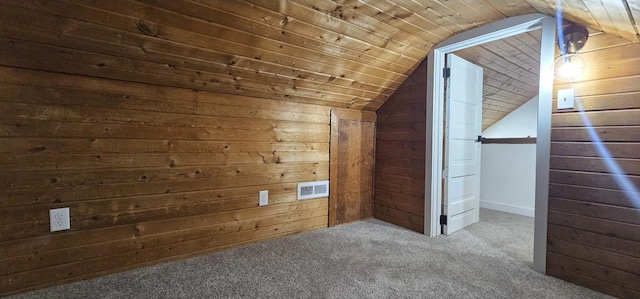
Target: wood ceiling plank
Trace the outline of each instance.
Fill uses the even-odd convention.
[[[263,71],[267,71],[271,68],[278,67],[282,55],[275,54],[274,52],[265,52],[257,51],[253,48],[245,45],[233,44],[214,38],[205,35],[197,34],[170,27],[162,27],[162,33],[165,38],[172,40],[178,40],[179,42],[205,49],[214,49],[218,48],[226,53],[235,53],[241,55],[230,56],[229,60],[220,62],[232,65],[237,65],[244,61],[243,57],[252,62],[247,65],[260,65],[266,63],[270,66],[262,66],[256,70]],[[117,29],[122,29],[141,34],[136,26],[135,17],[127,17],[128,19],[124,19]],[[344,80],[345,76],[335,76],[332,78],[326,78],[324,82],[333,81],[337,77],[346,85],[355,83],[353,80]],[[290,70],[286,73],[279,72],[283,75],[286,74],[290,76],[300,68],[292,68],[291,66],[281,65]],[[289,64],[293,65],[304,66],[304,61],[289,60]],[[311,72],[306,74],[301,74],[299,78],[313,77]],[[89,11],[94,8],[90,8],[82,13],[99,13],[103,11]],[[105,18],[113,19],[117,16],[106,14]],[[318,74],[322,73],[322,68],[317,68],[314,72]],[[325,72],[325,76],[334,76]],[[310,66],[317,65],[314,63],[309,63]],[[158,40],[159,44],[163,40]],[[234,57],[238,60],[233,61]],[[113,21],[111,23],[113,27]]]
[[[269,26],[273,26],[285,31],[297,34],[311,40],[307,46],[313,45],[314,42],[321,42],[326,43],[350,50],[355,51],[360,58],[371,61],[380,59],[382,66],[387,65],[393,69],[397,65],[405,68],[413,66],[415,60],[386,49],[373,46],[370,44],[336,32],[326,30],[320,27],[297,19],[279,12],[275,11],[250,3],[242,1],[235,5],[228,5],[224,2],[218,1],[206,1],[201,4],[224,10],[246,18],[258,24],[264,23]],[[335,55],[342,55],[340,51]],[[372,65],[377,65],[374,61]]]
[[[506,102],[512,103],[518,105],[520,105],[532,98],[527,96],[507,91],[503,89],[498,89],[494,87],[488,85],[484,85],[483,92],[483,97],[488,97],[500,99]]]
[[[106,31],[96,31],[95,26],[85,31],[86,42],[83,43],[82,32],[77,30],[84,24],[69,20],[72,30],[65,29],[65,34],[59,29],[40,36],[41,41],[49,39],[51,43],[66,47],[73,46],[86,49],[114,54],[119,56],[171,64],[180,67],[193,69],[193,74],[198,73],[198,80],[202,80],[213,72],[217,72],[219,77],[215,79],[220,82],[230,82],[228,79],[233,78],[238,86],[245,84],[257,86],[265,84],[264,90],[270,89],[274,90],[298,85],[302,89],[307,91],[309,95],[314,94],[318,96],[317,88],[324,84],[315,84],[309,85],[300,80],[296,82],[296,78],[287,78],[283,76],[274,77],[268,73],[257,73],[253,70],[245,70],[238,68],[226,68],[223,63],[217,66],[212,62],[205,62],[206,56],[211,57],[210,53],[204,53],[203,61],[194,60],[188,56],[198,55],[191,49],[187,49],[183,57],[173,58],[172,56],[161,58],[153,58],[160,52],[154,53],[154,41],[143,40],[138,44],[134,45],[133,52],[129,50],[125,51],[121,50],[111,51],[114,47],[123,47],[117,43],[127,39],[125,32],[109,32],[110,28]],[[37,27],[31,26],[24,32],[14,30],[20,26],[12,26],[3,32],[5,36],[15,31],[13,37],[19,38],[32,31]],[[35,15],[26,13],[21,22],[25,25],[29,24],[28,20],[38,20],[39,24],[48,17],[41,15]],[[112,44],[96,44],[97,40],[93,37],[119,36]],[[179,49],[174,45],[168,49],[166,53],[180,53]],[[373,96],[377,93],[361,93],[359,96]],[[14,18],[20,16],[19,11],[14,10],[12,14]],[[58,39],[66,34],[74,34],[72,38],[66,38]],[[145,45],[146,52],[139,51],[139,47]],[[49,25],[40,30],[46,30],[56,27]],[[176,68],[174,73],[179,74],[181,68]],[[239,74],[248,76],[240,78],[234,77]],[[338,86],[333,92],[341,90]],[[312,89],[302,87],[306,85]],[[348,91],[346,87],[341,91]],[[13,18],[5,18],[9,21]],[[51,25],[54,21],[48,21]],[[268,83],[262,84],[260,81]],[[83,25],[92,25],[86,23]],[[53,36],[57,38],[48,38]]]
[[[499,120],[505,117],[504,116],[508,115],[508,112],[505,112],[488,109],[483,108],[483,117],[482,121],[483,125],[489,125],[494,123],[498,120]],[[483,129],[487,127],[483,126]]]
[[[354,98],[350,102],[344,103],[350,106],[356,104],[361,105],[373,105],[374,107],[382,103],[378,101],[378,104],[372,104],[372,102],[368,100],[362,101],[359,99]],[[194,41],[194,34],[183,36],[179,34],[175,34],[174,36],[180,36],[180,38],[186,38],[190,42]],[[232,52],[235,50],[237,53],[239,49],[242,49],[242,46],[235,45],[235,47],[232,47],[227,50]],[[337,77],[343,78],[344,77],[329,75],[327,82],[333,81]],[[274,57],[276,64],[282,56],[274,53],[273,55],[277,55]],[[252,59],[251,61],[257,64],[261,64],[260,59]],[[324,97],[323,92],[320,92],[315,95],[320,98]],[[220,43],[216,42],[214,48],[215,46],[219,47],[221,43],[223,45],[227,41],[223,41]],[[358,84],[357,80],[351,82],[353,87]],[[245,54],[247,58],[256,54],[249,53]],[[308,65],[312,67],[317,66],[317,64],[313,63]],[[207,44],[206,43],[199,46],[205,46],[212,45],[211,43]],[[388,83],[381,83],[380,86],[390,85]],[[381,99],[387,98],[386,96],[382,96]],[[167,29],[166,29],[161,32],[166,33]],[[238,59],[238,62],[242,62],[242,59]],[[398,84],[401,82],[401,78],[397,83]],[[288,57],[284,59],[289,59],[292,57]],[[232,64],[236,63],[235,59]],[[248,47],[247,50],[252,51]],[[262,51],[260,55],[264,55]],[[291,70],[295,71],[295,67]],[[344,74],[340,76],[343,76],[347,77]],[[267,81],[265,84],[269,84]],[[368,81],[366,80],[360,80],[363,81]],[[324,89],[327,90],[328,87]],[[387,74],[390,72],[386,72]]]
[[[606,1],[606,5],[599,0],[582,0],[582,1],[601,26],[602,30],[608,33],[623,37],[632,40],[637,40],[635,29],[627,12],[623,0]]]
[[[540,37],[539,30],[535,30],[534,32],[529,32],[522,34],[517,35],[512,38],[505,39],[505,42],[515,47],[516,48],[521,49],[523,53],[527,55],[532,59],[538,61],[538,67],[539,69],[540,46]]]
[[[483,108],[483,123],[493,123],[497,120],[504,118],[507,114],[508,116],[509,112],[497,110],[489,108]]]
[[[466,29],[477,27],[484,24],[493,22],[504,18],[503,14],[501,13],[492,6],[483,1],[471,0],[451,0],[447,1],[439,1],[445,6],[454,13],[451,16],[452,20],[461,24],[467,24]]]
[[[595,28],[601,28],[601,26],[596,20],[582,0],[561,0],[561,13],[563,18],[575,23],[586,24]],[[557,3],[556,0],[525,0],[540,12],[555,17],[557,13],[556,8]]]
[[[511,109],[511,112],[520,106],[525,102],[517,102],[513,101],[510,99],[506,99],[502,97],[494,97],[489,95],[483,98],[492,105],[498,106],[510,109]]]
[[[367,73],[371,75],[394,80],[398,79],[397,75],[381,69],[366,71],[367,66],[342,67],[346,62],[324,59],[322,53],[307,53],[316,51],[306,48],[278,42],[258,35],[252,34],[225,26],[223,22],[231,22],[231,20],[220,20],[223,24],[219,25],[200,19],[163,9],[161,5],[169,5],[173,2],[157,2],[158,6],[131,1],[120,1],[116,2],[103,2],[91,3],[92,6],[118,13],[126,12],[126,15],[147,21],[217,38],[220,45],[230,42],[237,43],[227,51],[233,53],[240,44],[254,49],[255,54],[247,56],[251,58],[262,57],[259,52],[268,50],[282,57],[276,60],[281,64],[286,58],[281,55],[285,53],[287,57],[295,57],[314,62],[312,65],[324,65],[331,69],[354,70],[362,68],[362,73]],[[302,67],[299,62],[285,63],[293,67]],[[325,68],[324,73],[332,74]],[[355,79],[359,81],[369,81],[360,79]],[[341,74],[333,74],[335,77]]]
[[[501,40],[488,43],[480,46],[502,57],[506,60],[527,70],[537,75],[539,74],[539,63],[538,59],[531,59],[532,53],[525,53],[526,49],[519,49],[514,47],[502,40]]]
[[[283,79],[296,80],[303,85],[308,84],[319,86],[324,85],[346,88],[353,87],[354,81],[339,77],[330,80],[331,75],[283,66],[263,60],[251,59],[212,50],[202,41],[194,46],[196,39],[178,30],[174,33],[166,27],[163,33],[171,38],[175,37],[179,41],[169,43],[165,40],[159,39],[142,34],[135,24],[135,20],[121,15],[115,15],[105,12],[61,2],[54,6],[57,10],[49,9],[50,17],[43,15],[34,15],[30,17],[23,17],[26,21],[22,23],[14,23],[17,14],[26,13],[11,7],[12,15],[6,15],[5,22],[13,24],[10,30],[5,30],[5,36],[19,39],[21,35],[6,35],[22,27],[34,18],[38,19],[49,20],[48,26],[39,26],[47,33],[42,33],[41,38],[57,45],[100,52],[105,54],[126,55],[117,48],[135,47],[138,51],[127,51],[128,57],[182,66],[200,65],[204,70],[211,71],[216,69],[216,64],[227,65],[223,73],[238,76],[251,76],[280,75],[274,80],[279,81]],[[360,82],[357,85],[364,90],[386,93],[383,87],[371,85]],[[42,7],[28,2],[20,2],[21,6],[31,9],[37,9]],[[25,29],[25,33],[36,34],[38,26],[33,26]],[[71,19],[54,21],[50,20],[54,16],[62,16]],[[104,19],[109,19],[109,23],[102,23]],[[184,53],[181,58],[176,54]],[[96,23],[84,22],[90,20]],[[229,64],[232,59],[235,63]],[[65,24],[62,28],[59,24]]]
[[[538,93],[538,89],[526,89],[522,88],[522,84],[506,83],[500,80],[495,79],[487,74],[484,81],[484,85],[489,86],[493,88],[507,91],[517,95],[522,96],[529,98],[533,97]]]
[[[508,113],[512,111],[511,109],[513,108],[509,107],[505,107],[498,105],[494,104],[493,100],[487,99],[483,101],[483,110],[490,111],[493,113]]]
[[[486,1],[470,0],[451,0],[444,2],[452,8],[453,8],[467,19],[469,19],[475,23],[479,26],[483,24],[490,23],[497,20],[503,19],[504,15],[499,11],[492,6],[487,4]]]
[[[228,22],[223,25],[235,27],[237,29],[291,44],[316,50],[326,55],[330,55],[358,62],[369,61],[370,65],[387,69],[394,72],[402,73],[409,66],[413,66],[412,61],[403,61],[404,65],[390,61],[399,59],[400,55],[389,51],[377,51],[371,52],[371,45],[354,40],[342,42],[337,42],[328,38],[319,38],[326,30],[306,24],[301,24],[292,18],[287,16],[240,0],[232,6],[219,1],[202,2],[194,11],[189,12],[192,16],[215,22],[219,20],[221,16],[234,16],[234,22]],[[188,6],[171,2],[160,1],[160,5],[171,5],[171,10],[178,11],[185,10]]]
[[[453,33],[428,19],[420,15],[387,1],[366,2],[359,0],[336,0],[336,3],[345,6],[383,22],[412,34],[422,36],[422,38],[434,44],[438,43]]]
[[[532,98],[522,96],[517,99],[513,99],[509,98],[505,99],[504,97],[488,96],[485,99],[489,109],[491,109],[504,112],[509,113],[513,111],[529,101]]]
[[[551,16],[555,16],[556,11],[555,10],[555,3],[554,1],[542,0],[525,0],[525,1],[540,13],[545,14]]]
[[[491,5],[495,9],[501,13],[504,17],[523,15],[538,12],[535,8],[525,1],[517,0],[491,0],[489,1],[485,0],[485,5]]]
[[[501,57],[481,47],[475,47],[458,51],[466,57],[477,57],[477,59],[472,59],[476,64],[488,67],[521,81],[526,82],[531,85],[535,82],[539,81],[537,75],[517,66],[516,67],[508,61]]]
[[[621,36],[630,40],[639,40],[637,20],[634,19],[633,11],[630,6],[627,12],[627,7],[628,3],[627,0],[620,0],[618,1],[607,1],[603,6],[606,10],[609,16],[611,21],[616,28],[621,32]],[[636,9],[636,13],[638,12]]]
[[[585,25],[602,30],[602,26],[599,22],[600,20],[596,18],[582,0],[561,0],[560,12],[563,18],[571,22]],[[557,12],[556,11],[556,6],[557,2],[554,0],[525,0],[528,3],[541,13],[556,17]]]
[[[399,29],[368,15],[361,13],[360,10],[341,5],[337,2],[331,1],[303,0],[297,0],[295,2],[303,5],[325,14],[363,28],[371,32],[375,32],[392,40],[399,41],[404,45],[418,49],[425,53],[435,44],[430,42],[418,35],[415,35]]]
[[[497,117],[500,115],[508,114],[510,111],[503,109],[505,108],[497,107],[492,107],[488,102],[486,106],[483,102],[483,118],[492,118]],[[487,106],[489,107],[484,107]]]
[[[483,67],[486,77],[491,79],[496,82],[500,82],[495,87],[512,86],[517,86],[520,91],[521,89],[523,93],[530,94],[537,94],[538,91],[537,82],[532,82],[534,83],[528,82],[520,81],[515,78],[508,76],[488,67]],[[490,84],[492,82],[487,82]]]
[[[412,11],[434,22],[440,26],[454,33],[473,27],[471,22],[464,20],[460,22],[455,21],[461,17],[455,13],[457,12],[451,10],[439,1],[434,0],[420,1],[420,2],[413,0],[408,1],[404,0],[388,0],[393,2],[396,5],[404,8],[410,11]]]
[[[416,59],[416,63],[423,58],[426,51],[409,46],[378,33],[374,30],[359,27],[337,17],[315,10],[312,8],[292,1],[284,0],[280,2],[267,0],[247,0],[257,5],[295,17],[300,20],[319,26],[323,28],[367,42],[378,47],[388,49],[397,53]]]
[[[601,28],[600,20],[595,18],[593,13],[585,3],[583,0],[562,0],[562,6],[563,16],[566,15],[565,19],[566,19],[574,23],[577,23],[597,28]]]
[[[58,41],[49,40],[53,45],[115,56],[117,64],[125,61],[149,67],[151,62],[175,67],[171,80],[191,80],[212,86],[218,84],[229,93],[244,94],[241,90],[233,91],[231,87],[239,87],[256,96],[272,92],[271,99],[291,101],[283,96],[292,96],[306,102],[346,105],[352,108],[374,110],[395,90],[434,44],[458,32],[489,22],[534,11],[555,15],[556,0],[486,0],[482,1],[462,0],[383,0],[377,1],[355,0],[318,1],[314,0],[260,0],[240,1],[231,5],[225,1],[195,1],[175,2],[151,0],[91,2],[73,0],[49,7],[43,2],[2,4],[38,10],[35,6],[43,6],[47,14],[73,18],[50,31],[60,32]],[[488,91],[494,96],[508,97],[522,96],[537,89],[537,65],[538,47],[532,46],[540,38],[525,34],[499,44],[486,45],[481,55],[488,72],[500,78],[487,80]],[[600,0],[560,0],[561,8],[567,19],[589,25],[637,41],[632,16],[638,14],[638,0],[617,0],[605,3]],[[6,37],[20,39],[16,31],[4,31]],[[87,62],[72,67],[89,71]],[[126,66],[118,64],[119,71],[128,70]],[[624,63],[625,59],[621,58],[614,65]],[[81,8],[81,12],[64,9]],[[156,74],[164,78],[170,78],[163,74]]]

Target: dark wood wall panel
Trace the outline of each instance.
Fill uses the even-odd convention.
[[[426,115],[426,59],[416,69],[408,78],[382,106],[377,112],[378,118],[376,138],[376,164],[374,208],[374,214],[376,218],[419,232],[424,232],[425,145]]]
[[[621,298],[640,298],[640,202],[634,199],[640,197],[640,86],[637,82],[640,71],[637,67],[631,69],[621,66],[636,63],[640,58],[640,43],[621,42],[621,39],[609,36],[607,40],[613,39],[612,43],[587,43],[584,52],[587,68],[582,80],[571,85],[556,81],[555,90],[574,87],[577,97],[584,110],[579,109],[554,111],[552,119],[552,130],[547,267],[548,274]],[[605,148],[612,158],[606,157],[599,148]],[[616,167],[623,173],[613,172]],[[594,136],[598,136],[602,142],[598,142]]]

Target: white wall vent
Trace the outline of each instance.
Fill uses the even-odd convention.
[[[297,194],[298,200],[302,200],[323,197],[327,197],[329,194],[329,181],[328,180],[324,181],[320,181],[300,183],[298,185],[298,190]]]

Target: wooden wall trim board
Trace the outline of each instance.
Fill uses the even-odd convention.
[[[424,161],[425,157],[426,99],[426,61],[425,59],[377,112],[378,116],[376,148],[375,205],[374,214],[376,218],[422,233],[424,229],[424,198],[425,176]]]
[[[640,150],[640,126],[638,110],[640,103],[638,84],[634,83],[640,75],[640,69],[619,68],[618,57],[622,57],[629,63],[640,58],[640,42],[606,44],[608,43],[587,43],[585,50],[590,59],[586,60],[589,67],[579,82],[571,84],[575,89],[577,99],[585,111],[571,110],[554,110],[552,124],[550,171],[547,273],[554,276],[621,298],[640,298],[640,289],[640,203],[633,201],[634,195],[640,195]],[[617,164],[624,173],[613,173],[610,164]],[[598,148],[605,148],[612,157],[606,159]],[[556,82],[555,89],[569,87],[566,83]],[[587,117],[594,127],[588,128],[582,117]],[[627,190],[621,180],[628,182],[635,190]],[[602,142],[593,139],[593,133],[598,135]],[[606,33],[596,39],[607,40]]]

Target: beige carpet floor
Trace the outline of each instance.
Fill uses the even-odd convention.
[[[607,298],[607,296],[558,279],[532,271],[533,218],[482,209],[480,222],[451,236],[431,238],[374,219],[263,242],[212,254],[153,266],[18,295],[12,298],[275,298]]]

